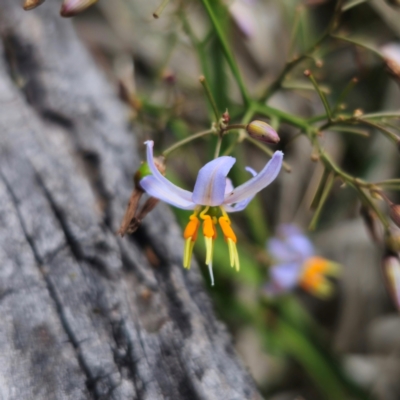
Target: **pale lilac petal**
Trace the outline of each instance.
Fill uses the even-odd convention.
[[[297,264],[282,264],[270,268],[270,280],[264,287],[264,293],[269,296],[273,297],[287,292],[293,289],[297,285],[301,270],[300,266]]]
[[[276,230],[278,238],[279,237],[288,237],[294,235],[301,235],[303,234],[301,229],[296,226],[295,224],[287,223],[283,223],[278,226]]]
[[[242,1],[236,0],[230,5],[229,10],[231,14],[237,25],[244,35],[249,38],[254,36],[255,28],[255,19],[253,13],[249,9]]]
[[[380,48],[381,51],[385,58],[386,58],[399,65],[400,65],[400,44],[392,42],[385,45]]]
[[[143,189],[149,195],[181,209],[190,210],[195,208],[196,204],[191,201],[186,200],[172,191],[165,185],[161,185],[159,181],[153,176],[149,175],[140,180],[140,184]]]
[[[297,284],[301,271],[302,264],[292,263],[290,264],[281,264],[274,266],[270,268],[270,277],[271,281],[275,283],[275,285],[283,289],[288,290],[294,288]]]
[[[193,192],[192,199],[196,204],[210,206],[218,206],[223,204],[224,200],[227,175],[235,162],[235,158],[228,156],[222,156],[204,165],[199,171]]]
[[[315,251],[313,246],[310,240],[304,235],[294,235],[287,238],[286,241],[288,245],[292,250],[293,252],[297,254],[304,260],[314,255]]]
[[[251,179],[250,180],[234,189],[230,194],[225,195],[224,204],[228,204],[237,203],[250,197],[253,196],[267,186],[276,178],[280,171],[282,165],[283,157],[283,153],[280,151],[276,151],[270,161],[266,165],[261,172]]]
[[[232,190],[233,192],[234,187],[231,179],[230,178],[226,178],[225,194],[227,194],[231,192]]]
[[[293,254],[292,248],[283,240],[274,237],[269,240],[267,244],[267,249],[270,254],[275,261],[279,263],[286,263],[295,261],[299,254]]]
[[[160,186],[163,186],[163,191],[173,193],[178,197],[182,198],[188,202],[192,202],[192,193],[186,190],[182,189],[175,185],[163,176],[158,170],[154,162],[153,153],[154,142],[150,140],[145,142],[147,149],[147,162],[149,166],[151,172],[154,177],[159,183]]]
[[[224,205],[224,208],[228,213],[237,212],[244,210],[250,202],[254,197],[254,195],[246,199],[239,202],[232,206],[233,205]],[[253,176],[253,177],[257,175],[256,171],[250,167],[246,167],[246,171],[250,172]],[[226,188],[225,193],[229,193],[230,191],[228,192]],[[233,184],[232,186],[232,191],[233,189]]]

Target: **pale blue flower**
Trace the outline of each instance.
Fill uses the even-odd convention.
[[[227,177],[230,170],[237,160],[231,156],[221,156],[207,163],[200,169],[192,192],[179,188],[163,176],[158,170],[154,162],[153,153],[154,141],[147,141],[147,162],[152,174],[143,178],[140,182],[141,187],[151,196],[164,201],[176,207],[187,210],[194,210],[184,233],[185,242],[184,267],[189,269],[192,251],[200,223],[198,215],[203,222],[203,232],[206,243],[206,263],[209,267],[212,277],[212,260],[213,240],[216,236],[216,226],[218,222],[228,245],[231,265],[239,269],[239,259],[236,247],[236,237],[232,230],[230,220],[227,213],[241,211],[249,204],[254,195],[274,181],[280,171],[283,159],[282,151],[276,151],[272,158],[258,174],[250,168],[246,168],[253,176],[249,181],[235,188]]]
[[[315,255],[315,250],[311,241],[296,226],[288,224],[278,226],[277,235],[269,240],[267,244],[267,249],[274,261],[273,265],[270,268],[270,282],[266,285],[265,290],[267,294],[272,296],[288,292],[299,286],[317,296],[322,297],[326,297],[330,295],[332,291],[332,286],[325,275],[337,275],[339,268],[338,264],[329,261],[324,258]]]

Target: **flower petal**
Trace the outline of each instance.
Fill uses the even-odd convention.
[[[153,149],[154,145],[153,141],[150,140],[145,142],[147,149],[147,162],[154,178],[159,182],[159,185],[164,187],[163,191],[168,191],[176,196],[180,197],[188,202],[192,202],[192,193],[186,190],[182,189],[175,185],[163,176],[158,170],[154,162]]]
[[[227,194],[231,192],[232,190],[233,192],[234,187],[231,179],[230,178],[226,178],[225,194]]]
[[[234,189],[231,193],[226,195],[223,204],[230,204],[239,202],[253,196],[267,186],[276,178],[280,171],[282,165],[283,157],[283,153],[280,151],[276,151],[270,161],[266,165],[261,172],[251,179],[250,180]]]
[[[186,200],[169,189],[167,186],[160,184],[156,177],[149,175],[140,180],[140,185],[149,195],[181,209],[190,210],[195,208],[196,204],[191,201]]]
[[[270,280],[264,287],[264,293],[268,296],[273,297],[282,294],[291,290],[298,284],[298,281],[301,267],[297,264],[293,263],[294,264],[283,264],[271,267],[270,272]]]
[[[314,255],[315,253],[314,247],[310,240],[304,235],[300,234],[298,235],[294,235],[287,238],[286,241],[287,245],[291,248],[293,253],[295,253],[304,260]]]
[[[243,211],[241,210],[245,209],[250,202],[254,197],[254,195],[253,195],[244,200],[241,201],[232,206],[233,205],[225,205],[224,208],[228,213]],[[257,175],[256,171],[250,167],[246,167],[246,171],[250,172],[253,176],[253,177]],[[229,193],[226,188],[225,193]],[[232,187],[232,191],[233,189],[233,185],[231,183]]]
[[[198,174],[193,192],[192,200],[198,205],[215,206],[222,205],[224,200],[227,175],[235,162],[236,162],[235,158],[228,156],[223,156],[209,162],[200,169]]]

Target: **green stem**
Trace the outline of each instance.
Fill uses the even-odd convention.
[[[153,17],[157,19],[158,19],[168,3],[169,3],[169,0],[163,0],[162,3],[161,3],[153,14]]]
[[[319,218],[323,207],[326,202],[326,201],[331,190],[334,182],[334,175],[331,173],[327,178],[325,185],[318,203],[318,205],[311,221],[309,226],[309,230],[314,230],[316,227]]]
[[[331,37],[335,39],[347,42],[366,49],[372,52],[378,56],[379,58],[384,59],[384,56],[376,49],[365,44],[354,39],[352,39],[345,37],[337,35],[331,34]]]
[[[354,0],[349,2],[342,7],[342,11],[344,12],[349,10],[359,5],[368,1],[369,0]]]
[[[199,132],[179,141],[162,152],[162,156],[166,157],[172,152],[182,146],[198,138],[214,133],[214,129],[210,129],[208,130]]]
[[[210,3],[210,0],[201,0],[208,14],[214,29],[223,51],[228,64],[236,80],[240,90],[242,97],[243,101],[246,106],[250,104],[250,97],[239,70],[233,55],[231,51],[224,33],[220,25],[217,17]]]
[[[218,158],[220,152],[222,141],[222,136],[223,135],[219,134],[216,146],[214,155],[214,159]]]
[[[254,139],[249,136],[246,136],[245,139],[261,150],[269,156],[272,157],[274,153],[274,151],[269,148],[265,146],[261,143]],[[282,165],[286,172],[290,173],[292,169],[290,165],[284,161]]]
[[[220,114],[216,103],[211,91],[211,90],[205,77],[202,75],[201,77],[200,75],[199,81],[202,85],[204,89],[206,95],[212,107],[216,120],[216,122],[218,122],[220,118]]]
[[[332,113],[329,104],[325,95],[321,90],[315,78],[312,73],[308,70],[303,73],[309,78],[318,94],[324,106],[327,116],[330,122],[332,119]]]

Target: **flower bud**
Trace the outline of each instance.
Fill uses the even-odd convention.
[[[382,268],[386,286],[388,292],[397,309],[400,309],[400,261],[397,256],[392,254],[388,254],[383,258],[382,263]]]
[[[66,17],[71,17],[76,15],[82,12],[92,5],[96,3],[98,0],[64,0],[62,4],[60,12],[61,16]]]
[[[263,121],[258,120],[254,120],[247,125],[246,130],[249,135],[253,138],[262,142],[274,144],[279,143],[280,139],[277,133],[270,125]]]
[[[384,46],[380,49],[384,57],[385,65],[386,63],[386,68],[389,74],[398,81],[400,82],[400,44],[394,43],[389,43]]]
[[[42,4],[46,0],[25,0],[24,4],[23,6],[24,10],[30,10],[35,8]]]

